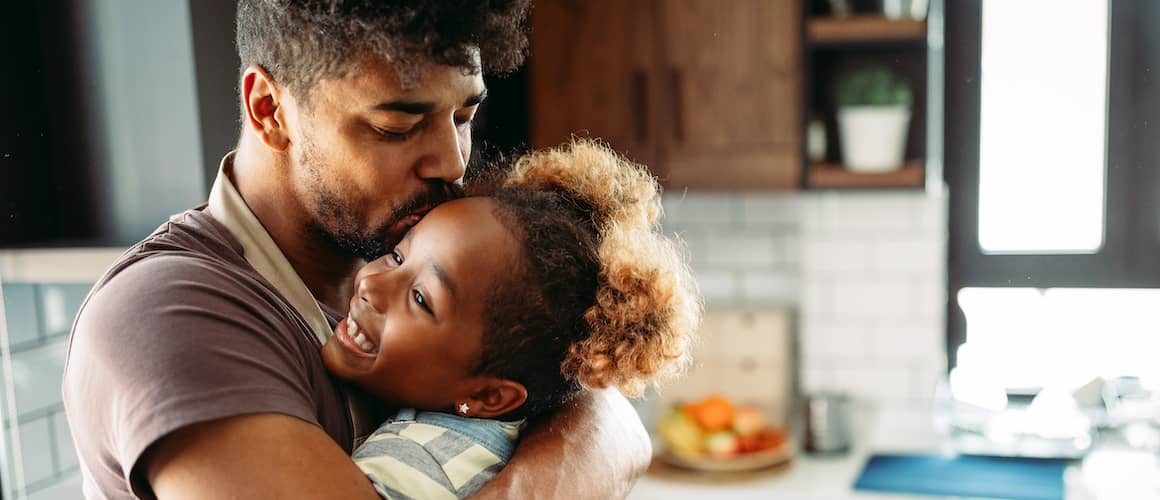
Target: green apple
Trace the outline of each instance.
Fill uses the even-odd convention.
[[[674,408],[665,415],[658,426],[658,430],[666,445],[676,454],[695,457],[699,456],[702,452],[703,433],[699,427],[678,408]]]

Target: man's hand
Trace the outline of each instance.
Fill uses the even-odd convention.
[[[626,497],[639,476],[646,470],[652,455],[651,443],[638,415],[625,398],[616,390],[602,390],[584,394],[542,424],[530,430],[522,440],[512,459],[497,477],[486,485],[474,498],[603,499]]]
[[[163,500],[224,498],[243,499],[299,498],[379,499],[369,481],[346,453],[320,428],[302,420],[282,414],[255,414],[227,418],[194,425],[175,432],[155,444],[141,460],[139,466],[157,498]]]

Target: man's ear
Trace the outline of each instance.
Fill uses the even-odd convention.
[[[266,70],[256,65],[251,65],[245,71],[242,78],[242,101],[245,119],[245,126],[268,147],[278,152],[284,152],[290,144],[281,108],[282,90]]]
[[[527,398],[527,390],[522,384],[508,379],[487,377],[480,388],[466,400],[469,409],[465,416],[479,418],[490,418],[500,416],[515,410],[524,404]]]

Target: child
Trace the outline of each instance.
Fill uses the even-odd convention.
[[[442,204],[430,211],[389,254],[367,265],[358,273],[350,310],[322,351],[331,373],[404,410],[384,424],[355,451],[354,458],[385,498],[452,498],[470,496],[498,472],[512,455],[522,423],[559,407],[584,389],[616,387],[629,396],[639,396],[645,386],[682,371],[689,360],[689,345],[700,318],[700,298],[690,272],[673,242],[658,232],[655,224],[660,212],[659,187],[647,172],[596,143],[582,141],[560,150],[533,153],[521,159],[503,178],[477,183],[467,197]]]

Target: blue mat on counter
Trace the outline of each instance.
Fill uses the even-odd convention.
[[[974,456],[902,455],[875,454],[870,457],[854,486],[858,490],[966,497],[1003,498],[1021,500],[1062,500],[1064,496],[1064,470],[1070,462],[1062,459],[1044,459],[1009,457]]]

